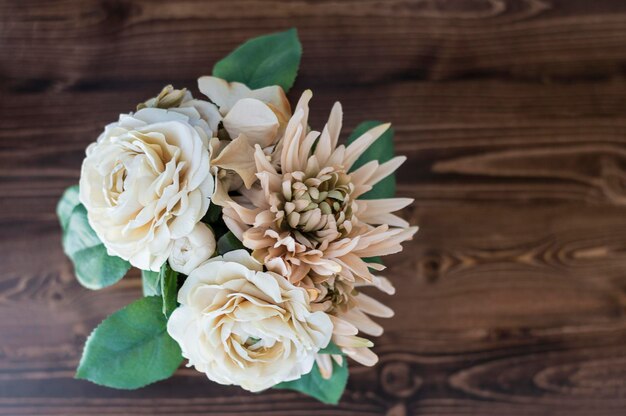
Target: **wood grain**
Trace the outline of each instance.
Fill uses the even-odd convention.
[[[369,0],[323,1],[181,0],[0,0],[0,341],[0,415],[244,414],[267,415],[559,415],[588,416],[623,415],[626,407],[626,67],[626,3],[615,0]],[[394,297],[376,294],[395,309],[396,316],[383,322],[387,332],[374,342],[382,361],[373,369],[352,365],[347,392],[338,407],[325,406],[291,391],[270,391],[258,395],[214,384],[193,370],[181,368],[173,378],[136,391],[111,390],[72,378],[86,336],[103,317],[142,295],[136,271],[112,288],[94,292],[81,288],[62,252],[54,207],[64,188],[77,182],[84,150],[105,124],[170,83],[195,89],[195,77],[209,73],[213,63],[245,38],[297,25],[306,53],[291,100],[306,88],[313,88],[312,125],[322,123],[335,99],[344,104],[346,134],[363,119],[390,120],[396,131],[396,150],[410,158],[399,172],[399,193],[417,199],[402,215],[421,227],[416,239],[389,260],[388,276],[399,289]]]

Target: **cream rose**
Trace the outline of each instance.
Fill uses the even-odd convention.
[[[216,247],[216,241],[213,231],[206,225],[202,223],[197,223],[193,230],[188,236],[175,240],[168,261],[171,268],[175,271],[188,275],[201,264],[208,260],[215,253]]]
[[[172,313],[167,326],[168,333],[179,343],[183,354],[197,370],[206,373],[209,379],[224,385],[236,384],[252,392],[263,390],[283,381],[293,380],[311,371],[317,352],[328,345],[333,329],[332,323],[327,313],[310,311],[308,294],[304,289],[296,287],[278,274],[262,271],[262,266],[244,250],[237,250],[208,261],[191,273],[178,293],[178,301],[181,305]]]
[[[197,129],[202,136],[207,138],[216,137],[219,123],[223,120],[216,105],[205,100],[194,99],[191,93],[185,89],[180,90],[174,89],[172,85],[168,85],[156,96],[136,106],[138,110],[146,108],[159,108],[182,114],[188,117],[188,122]]]
[[[188,236],[206,212],[214,187],[214,180],[210,173],[209,154],[206,145],[208,139],[203,130],[192,125],[189,117],[178,112],[155,108],[144,108],[133,114],[121,115],[118,122],[108,125],[97,141],[89,146],[82,167],[80,182],[80,201],[86,207],[90,224],[106,247],[109,253],[130,261],[133,266],[146,270],[158,270],[170,255],[175,240]]]

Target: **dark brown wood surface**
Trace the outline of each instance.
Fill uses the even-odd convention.
[[[163,1],[129,0],[0,0],[0,415],[216,414],[295,415],[556,415],[579,416],[625,415],[626,406],[626,2],[619,0],[267,0]],[[54,207],[63,190],[77,181],[85,146],[95,139],[104,125],[169,84],[194,87],[196,76],[210,73],[213,63],[246,38],[293,26],[299,30],[305,53],[292,100],[306,87],[314,90],[312,125],[320,126],[335,99],[344,104],[346,132],[364,119],[390,120],[396,128],[396,150],[410,158],[399,172],[399,193],[417,200],[403,215],[422,228],[403,253],[389,258],[389,276],[398,289],[396,297],[381,295],[397,312],[374,347],[382,361],[373,369],[352,365],[350,383],[339,407],[326,406],[293,392],[277,391],[255,394],[217,385],[190,369],[181,368],[172,379],[133,392],[115,391],[72,379],[86,335],[103,317],[142,295],[137,272],[111,288],[93,293],[75,282],[70,262],[63,255]]]

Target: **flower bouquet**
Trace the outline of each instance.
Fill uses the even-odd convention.
[[[396,198],[394,172],[407,158],[394,157],[390,125],[371,121],[359,125],[343,146],[338,144],[342,122],[342,106],[336,102],[321,133],[308,127],[310,91],[304,91],[293,110],[285,94],[295,81],[302,50],[295,29],[250,39],[214,66],[212,75],[199,78],[198,87],[204,98],[194,98],[188,90],[166,86],[157,96],[139,104],[135,111],[119,115],[86,150],[79,185],[66,190],[56,209],[63,229],[63,249],[72,262],[78,282],[90,289],[100,289],[118,282],[132,266],[141,270],[144,297],[107,317],[89,336],[75,377],[113,388],[133,389],[170,377],[183,360],[215,382],[257,392],[271,387],[297,390],[328,403],[338,403],[348,379],[347,356],[368,367],[378,362],[365,335],[378,336],[384,329],[369,317],[392,317],[392,310],[361,291],[371,285],[390,295],[395,292],[391,282],[377,273],[385,269],[379,257],[401,251],[401,243],[411,238],[417,229],[393,213],[411,204],[412,199]]]

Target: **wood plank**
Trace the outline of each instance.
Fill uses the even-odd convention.
[[[0,16],[4,17],[0,34],[5,41],[0,44],[0,53],[16,60],[10,65],[2,65],[5,77],[19,80],[18,88],[53,89],[99,84],[102,79],[114,79],[127,83],[133,79],[169,79],[173,73],[191,80],[244,39],[281,28],[298,26],[307,51],[303,61],[302,78],[332,84],[359,83],[402,78],[443,79],[482,75],[528,79],[598,77],[619,73],[626,60],[623,44],[626,40],[626,7],[618,1],[596,0],[592,5],[582,0],[521,0],[449,2],[437,1],[367,1],[317,2],[267,1],[261,4],[249,1],[210,1],[185,0],[174,3],[145,0],[66,0],[60,1],[30,0],[27,4],[5,0],[0,5]]]
[[[377,368],[352,367],[353,376],[344,403],[345,414],[377,414],[385,408],[420,413],[425,401],[435,401],[433,414],[453,414],[463,400],[495,400],[501,404],[480,407],[482,414],[498,414],[502,402],[530,411],[540,405],[590,415],[598,407],[617,409],[624,404],[622,379],[626,370],[624,297],[626,257],[622,243],[626,235],[624,209],[617,207],[582,207],[574,205],[523,206],[475,204],[462,207],[419,207],[405,212],[405,216],[423,226],[417,239],[407,246],[405,253],[392,259],[387,274],[397,286],[398,294],[392,298],[379,294],[396,310],[396,317],[385,322],[386,334],[375,342],[382,361]],[[205,380],[203,376],[191,370],[180,370],[173,379],[132,393],[104,389],[71,379],[85,336],[100,319],[140,295],[140,283],[136,273],[110,289],[89,293],[76,284],[58,246],[59,232],[53,218],[35,224],[17,223],[13,227],[24,230],[24,238],[0,245],[7,258],[4,265],[11,279],[4,278],[0,293],[0,312],[7,320],[0,324],[4,361],[0,367],[0,409],[8,414],[41,411],[39,407],[16,407],[16,398],[37,392],[34,403],[57,403],[49,411],[74,415],[91,409],[99,414],[125,412],[136,406],[148,414],[156,411],[156,404],[130,398],[162,397],[160,392],[175,388],[185,397],[206,397],[208,401],[178,406],[179,395],[158,405],[162,412],[176,407],[181,414],[190,413],[223,397],[225,390]],[[243,400],[243,407],[225,402],[223,411],[243,411],[249,407],[275,415],[287,410],[270,405],[272,398],[283,401],[283,392],[257,396],[227,388]],[[17,255],[32,245],[32,234],[38,234],[41,247],[57,247],[52,253],[35,261]],[[68,387],[80,391],[80,397],[93,397],[70,402],[64,399]],[[284,405],[297,407],[308,400],[291,395]],[[120,399],[120,409],[101,399],[105,397]],[[33,334],[37,334],[37,345],[32,345]],[[524,221],[509,221],[523,215]],[[50,269],[49,265],[60,265],[61,269]]]
[[[151,0],[0,0],[0,273],[0,415],[244,414],[267,415],[550,415],[589,416],[622,415],[626,402],[626,150],[626,49],[626,3],[612,0],[469,0],[461,2],[438,0],[253,1]],[[399,290],[393,297],[375,293],[395,310],[396,316],[383,322],[387,332],[375,341],[381,363],[370,369],[352,363],[347,391],[339,407],[326,406],[293,392],[272,390],[259,395],[213,383],[194,370],[181,367],[173,378],[136,391],[111,390],[72,378],[85,338],[100,319],[142,295],[137,271],[113,287],[95,293],[79,286],[62,251],[54,207],[63,190],[77,181],[85,146],[96,138],[103,126],[170,83],[195,88],[196,77],[209,72],[214,62],[247,37],[297,26],[306,52],[291,101],[306,88],[313,88],[312,127],[321,127],[334,100],[344,104],[345,134],[365,119],[390,120],[394,125],[396,151],[409,157],[399,173],[399,194],[417,199],[402,215],[422,228],[403,253],[387,258],[387,274]]]
[[[573,201],[624,206],[624,143],[626,82],[616,79],[608,81],[592,81],[570,85],[527,85],[522,83],[494,81],[460,81],[441,84],[415,81],[401,81],[365,89],[357,87],[336,88],[327,86],[315,91],[313,126],[323,126],[325,115],[335,99],[341,100],[346,114],[344,134],[364,119],[390,120],[395,124],[397,152],[408,155],[409,160],[399,172],[402,189],[414,193],[422,203],[452,204],[468,200],[511,201]],[[160,89],[158,82],[117,91],[107,91],[12,94],[0,104],[0,115],[7,120],[0,131],[0,147],[5,143],[0,159],[0,170],[6,179],[1,184],[5,196],[58,195],[78,178],[80,164],[86,145],[95,139],[105,124],[115,120],[120,111],[131,108]],[[33,126],[29,109],[41,104],[41,122]],[[297,98],[299,90],[290,95]]]

